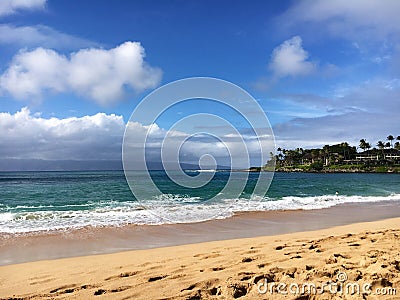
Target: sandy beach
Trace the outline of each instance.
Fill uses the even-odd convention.
[[[213,1],[0,0],[0,300],[106,299],[127,300],[277,299],[304,300],[350,299],[361,300],[400,299],[400,0],[332,1],[323,0]]]
[[[320,230],[251,238],[246,238],[124,252],[31,262],[0,267],[0,298],[9,299],[17,298],[28,299],[64,299],[68,298],[85,299],[230,299],[238,298],[253,299],[377,299],[382,294],[386,294],[385,298],[396,299],[396,289],[400,289],[400,217],[378,221],[352,224]],[[305,283],[314,285],[317,290],[308,289]]]

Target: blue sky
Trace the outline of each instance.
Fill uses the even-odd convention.
[[[118,156],[123,129],[132,111],[145,95],[164,84],[187,77],[206,76],[220,78],[234,83],[247,90],[260,104],[272,124],[278,147],[309,147],[344,141],[355,144],[363,137],[373,144],[391,134],[400,135],[398,117],[400,106],[400,38],[400,2],[394,0],[310,1],[177,1],[33,0],[29,1],[5,0],[0,3],[0,139],[3,146],[0,155],[4,158],[28,158],[61,159],[67,156],[77,159],[90,159],[89,149],[100,149],[93,157],[108,159]],[[203,109],[194,102],[171,112],[156,125],[165,130],[179,115],[212,110],[213,106]],[[93,137],[84,139],[90,133]]]

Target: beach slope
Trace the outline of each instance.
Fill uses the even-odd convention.
[[[379,293],[391,294],[383,298],[396,299],[396,289],[400,289],[400,217],[381,221],[361,223],[314,231],[272,236],[220,241],[136,251],[26,263],[0,267],[0,298],[26,298],[33,299],[46,298],[63,299],[67,298],[94,299],[235,299],[376,299]],[[314,291],[303,286],[306,283],[315,285],[318,295],[313,295]],[[280,283],[280,291],[276,290]]]

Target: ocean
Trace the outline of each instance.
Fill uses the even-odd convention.
[[[190,223],[216,219],[230,218],[235,212],[281,210],[313,210],[327,208],[345,203],[357,203],[365,205],[372,202],[391,201],[400,201],[400,174],[358,174],[276,173],[267,195],[252,195],[253,187],[258,178],[259,173],[217,171],[207,186],[196,188],[185,188],[171,181],[164,171],[150,171],[153,180],[162,192],[161,196],[150,193],[144,195],[144,200],[138,201],[133,195],[122,171],[97,171],[95,172],[0,172],[0,233],[25,234],[47,231],[76,229],[91,226],[97,227],[106,226],[121,226],[129,224],[141,225],[145,224],[154,225],[170,223]],[[240,182],[246,180],[246,185],[239,197],[223,189],[228,180]],[[187,171],[190,176],[198,176],[198,171]],[[140,186],[140,173],[135,184]]]

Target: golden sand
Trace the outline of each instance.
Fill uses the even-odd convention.
[[[354,224],[316,231],[252,238],[211,242],[146,250],[142,250],[26,263],[0,267],[0,298],[59,299],[229,299],[392,299],[400,298],[394,295],[397,291],[400,296],[400,218]],[[314,285],[317,291],[307,287],[306,283]],[[391,294],[381,298],[377,293]]]

